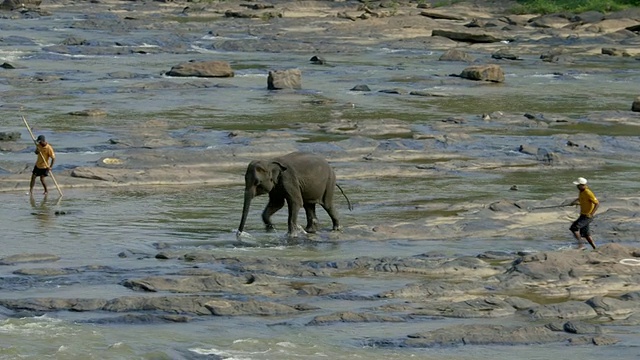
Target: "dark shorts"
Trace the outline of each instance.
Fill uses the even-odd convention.
[[[32,172],[34,176],[48,176],[49,174],[49,169],[42,169],[35,166]]]
[[[585,215],[580,215],[578,219],[571,224],[570,229],[573,232],[580,230],[580,235],[583,237],[591,236],[591,233],[589,225],[593,220],[593,218]]]

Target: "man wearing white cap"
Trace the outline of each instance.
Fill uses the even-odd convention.
[[[593,218],[599,206],[599,202],[592,191],[588,188],[586,178],[581,177],[572,183],[579,189],[579,197],[574,202],[580,205],[580,215],[578,219],[572,223],[570,230],[578,242],[578,248],[581,249],[585,247],[580,237],[584,237],[594,250],[596,247],[592,237],[589,225],[593,220]]]

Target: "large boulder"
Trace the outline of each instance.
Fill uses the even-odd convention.
[[[186,62],[172,67],[171,70],[166,73],[167,76],[186,77],[234,77],[234,72],[228,62],[220,61],[205,61],[203,62]]]
[[[267,85],[269,90],[292,89],[301,89],[301,71],[298,69],[289,69],[283,70],[269,71],[268,77],[268,81]]]
[[[504,82],[505,78],[504,73],[500,66],[493,64],[483,65],[471,66],[464,69],[460,75],[460,77],[472,80],[482,81],[499,82]]]

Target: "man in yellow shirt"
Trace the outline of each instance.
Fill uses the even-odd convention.
[[[48,192],[45,177],[49,175],[49,170],[53,167],[55,160],[55,154],[53,148],[47,142],[44,135],[39,135],[36,141],[37,143],[35,152],[37,156],[36,164],[33,169],[30,184],[30,194],[33,194],[33,188],[35,183],[36,177],[40,177],[40,180],[43,186],[45,196]]]
[[[578,242],[578,248],[581,249],[585,247],[580,237],[584,237],[594,250],[596,247],[589,226],[599,206],[599,202],[592,191],[588,188],[586,179],[581,177],[572,183],[576,185],[579,191],[579,197],[573,202],[580,205],[580,215],[578,219],[572,223],[570,230]]]

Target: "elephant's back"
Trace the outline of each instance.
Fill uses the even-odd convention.
[[[283,156],[281,160],[292,174],[301,188],[302,194],[306,201],[316,200],[321,202],[326,194],[328,188],[330,193],[335,185],[335,175],[333,170],[325,158],[315,154],[303,152],[295,152]]]
[[[282,162],[282,163],[295,169],[297,173],[304,174],[321,170],[328,171],[332,171],[326,159],[322,156],[306,152],[292,152],[277,159]]]

